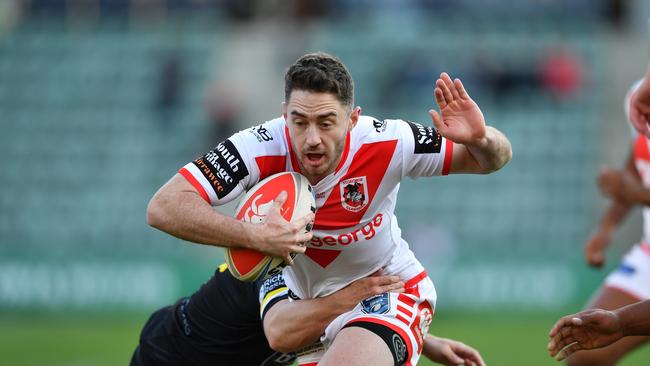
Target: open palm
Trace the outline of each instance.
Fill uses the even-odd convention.
[[[462,83],[459,79],[452,80],[447,73],[442,73],[436,83],[436,87],[434,93],[436,101],[440,109],[440,113],[432,109],[429,113],[436,128],[441,135],[459,144],[479,144],[485,137],[486,131],[484,117],[479,107],[468,95]]]

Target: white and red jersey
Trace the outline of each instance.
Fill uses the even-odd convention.
[[[630,119],[630,100],[632,95],[640,85],[642,81],[641,79],[631,87],[626,96],[624,106],[625,113],[632,130],[633,145],[632,154],[635,166],[640,176],[642,183],[645,188],[650,189],[650,143],[647,137],[639,134],[632,126]],[[642,209],[644,228],[642,240],[642,243],[650,243],[650,207],[646,205]],[[649,250],[650,252],[650,244],[646,244]]]
[[[347,137],[340,164],[333,173],[324,178],[314,186],[317,210],[315,219],[313,239],[308,243],[305,255],[297,256],[293,265],[286,268],[284,274],[288,287],[300,298],[312,298],[327,295],[362,277],[366,276],[383,267],[391,274],[399,274],[405,281],[417,276],[424,271],[403,239],[394,212],[400,181],[407,176],[412,178],[447,174],[451,163],[453,142],[444,138],[432,127],[401,120],[378,120],[363,115]],[[300,171],[290,140],[289,131],[283,118],[278,118],[235,134],[208,153],[183,167],[179,172],[213,205],[221,205],[235,198],[269,175],[285,171]]]

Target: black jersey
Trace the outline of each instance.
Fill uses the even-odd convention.
[[[240,365],[260,366],[291,365],[295,358],[292,354],[284,354],[272,351],[263,333],[262,318],[266,310],[276,302],[286,298],[287,289],[280,274],[262,282],[244,283],[234,278],[223,264],[200,289],[188,298],[180,299],[176,304],[160,309],[153,314],[144,327],[140,339],[140,343],[133,356],[131,365]],[[260,308],[260,301],[264,306]]]

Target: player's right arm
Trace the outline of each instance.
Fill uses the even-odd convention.
[[[264,223],[256,225],[239,221],[216,211],[212,206],[222,205],[232,200],[258,182],[261,174],[255,159],[271,150],[280,148],[270,136],[270,143],[266,144],[259,143],[253,133],[263,128],[265,133],[271,133],[272,121],[254,130],[250,129],[236,134],[219,144],[215,148],[184,167],[155,193],[147,208],[147,221],[152,226],[184,240],[204,244],[217,246],[254,249],[269,255],[284,258],[291,264],[290,253],[302,253],[306,250],[300,243],[311,240],[311,232],[304,234],[300,232],[313,218],[313,213],[291,223],[287,222],[280,214],[279,209],[286,198],[286,194],[278,196],[274,202],[274,208],[270,210]]]
[[[650,336],[650,300],[645,300],[611,311],[599,309],[589,309],[576,314],[566,316],[557,321],[549,333],[550,340],[548,344],[548,349],[551,356],[561,361],[576,351],[605,347],[627,336]]]
[[[301,235],[300,231],[313,217],[307,216],[292,223],[287,222],[281,217],[279,209],[286,199],[286,193],[279,196],[274,202],[274,207],[269,213],[266,221],[258,225],[243,222],[222,214],[215,210],[201,196],[195,187],[190,184],[183,176],[178,173],[159,189],[150,201],[147,210],[147,220],[149,225],[181,239],[197,243],[225,247],[233,247],[254,249],[269,255],[285,258],[290,263],[290,253],[301,253],[306,250],[300,243],[311,239],[312,232]]]

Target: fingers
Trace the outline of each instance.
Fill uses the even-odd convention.
[[[275,199],[273,203],[273,206],[279,211],[281,211],[282,208],[287,199],[288,195],[286,191],[282,191]]]
[[[447,102],[443,94],[442,88],[438,87],[438,82],[436,83],[436,87],[434,90],[434,95],[437,103],[440,109],[442,109],[446,107],[448,103]]]
[[[567,345],[562,349],[560,350],[555,358],[558,361],[562,361],[572,354],[582,349],[577,341],[575,341]]]
[[[470,99],[470,98],[463,85],[460,79],[456,78],[455,80],[454,78],[454,84],[460,96],[460,98],[465,99]]]
[[[440,115],[436,110],[432,109],[428,112],[436,129],[442,134],[444,135],[444,131],[446,127],[444,124]]]
[[[478,351],[471,347],[461,342],[456,342],[454,350],[456,354],[464,359],[465,365],[470,365],[485,366],[484,360],[483,360]]]
[[[442,72],[444,73],[441,73],[440,78],[444,83],[447,89],[449,89],[453,99],[454,100],[460,99],[459,91],[457,89],[454,83],[450,77],[446,72]]]
[[[308,224],[314,221],[315,217],[314,213],[310,213],[292,222],[292,226],[295,231],[300,232],[305,229],[306,229]],[[311,230],[311,225],[310,228]]]
[[[446,83],[441,79],[436,80],[436,89],[433,94],[436,95],[436,100],[442,109],[444,106],[440,102],[439,94],[441,95],[443,99],[445,105],[449,104],[454,101],[454,97],[450,89]]]

